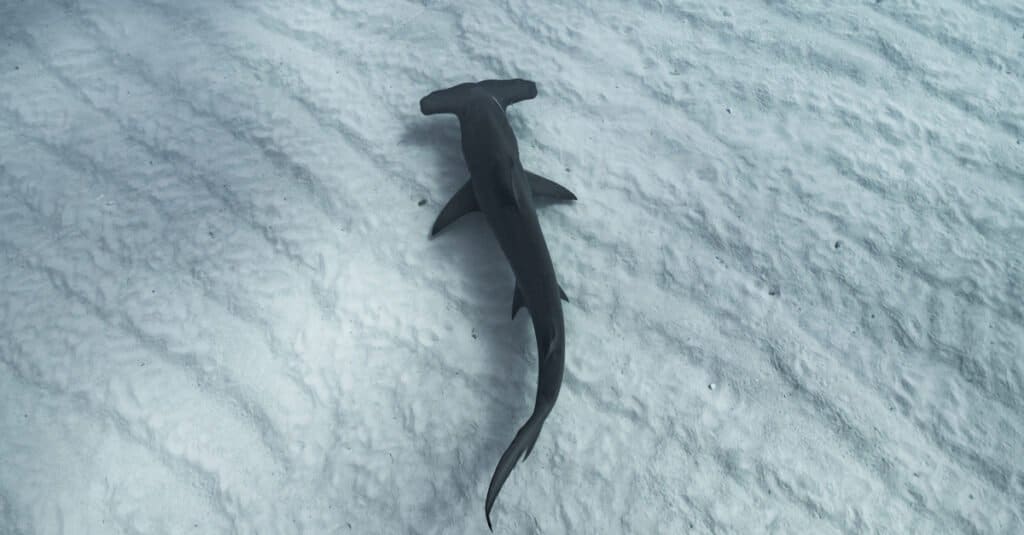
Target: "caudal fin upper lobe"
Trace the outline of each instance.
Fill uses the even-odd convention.
[[[528,458],[537,440],[541,430],[557,399],[564,365],[564,345],[561,339],[562,333],[559,329],[547,343],[544,355],[539,361],[540,371],[537,400],[533,413],[527,421],[519,430],[511,443],[501,457],[492,476],[485,501],[485,511],[488,527],[491,528],[490,512],[498,494],[509,475],[520,459]]]
[[[496,467],[489,486],[485,503],[485,514],[489,529],[494,530],[489,516],[496,498],[504,483],[520,458],[527,458],[537,440],[546,417],[546,413],[539,414],[536,410],[533,414],[517,433],[510,445],[503,454]]]

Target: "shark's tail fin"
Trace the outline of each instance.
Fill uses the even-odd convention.
[[[503,485],[520,458],[525,458],[532,449],[538,437],[546,417],[548,413],[536,410],[533,414],[517,433],[515,437],[500,459],[492,476],[485,502],[485,515],[489,529],[493,530],[490,518],[490,513],[497,496]]]
[[[441,113],[451,113],[458,114],[463,104],[470,96],[473,88],[479,88],[495,98],[503,108],[515,102],[534,98],[537,94],[536,84],[531,81],[520,79],[510,79],[506,80],[486,80],[476,83],[464,83],[445,89],[435,91],[420,100],[421,112],[425,115],[429,115]]]
[[[558,393],[558,386],[561,382],[562,362],[553,362],[564,354],[564,347],[555,340],[548,344],[547,354],[539,362],[541,375],[539,379],[537,400],[533,413],[524,425],[520,428],[515,437],[500,459],[492,476],[485,501],[485,511],[488,527],[493,530],[489,515],[497,496],[503,485],[520,458],[525,459],[530,455],[545,421],[554,406]],[[546,367],[552,365],[557,369],[553,370]]]

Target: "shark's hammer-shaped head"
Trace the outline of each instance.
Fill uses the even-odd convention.
[[[477,105],[490,105],[495,101],[503,109],[513,103],[520,101],[534,98],[537,94],[536,84],[528,80],[516,79],[508,80],[485,80],[475,83],[462,83],[449,88],[435,91],[422,98],[420,102],[421,112],[425,115],[429,115],[441,113],[452,113],[461,117],[470,107]]]

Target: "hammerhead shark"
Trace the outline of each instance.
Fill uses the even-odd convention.
[[[513,103],[534,98],[537,94],[536,83],[521,78],[465,83],[433,92],[420,100],[420,110],[425,115],[447,113],[456,114],[460,123],[463,155],[470,173],[470,179],[442,209],[431,230],[432,237],[464,215],[478,211],[483,213],[516,277],[512,308],[512,318],[522,306],[530,312],[538,350],[539,376],[534,410],[499,460],[491,479],[485,502],[485,516],[489,528],[493,530],[489,515],[499,491],[520,458],[528,457],[558,396],[563,377],[565,352],[564,320],[561,299],[568,300],[558,283],[551,258],[538,219],[534,202],[535,195],[557,201],[576,200],[576,196],[566,188],[546,178],[525,170],[520,161],[517,141],[506,115],[506,108]]]

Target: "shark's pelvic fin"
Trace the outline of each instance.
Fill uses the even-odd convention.
[[[479,210],[472,185],[472,181],[468,181],[448,202],[435,221],[431,231],[431,236],[435,235],[462,216],[469,213]]]
[[[512,308],[512,319],[514,319],[519,309],[525,306],[521,292],[517,283],[514,288],[514,292]],[[570,302],[564,290],[559,285],[559,290],[561,299],[567,302]]]
[[[525,171],[529,181],[533,193],[535,197],[544,197],[561,201],[577,200],[577,197],[570,190],[551,180],[531,172]]]

